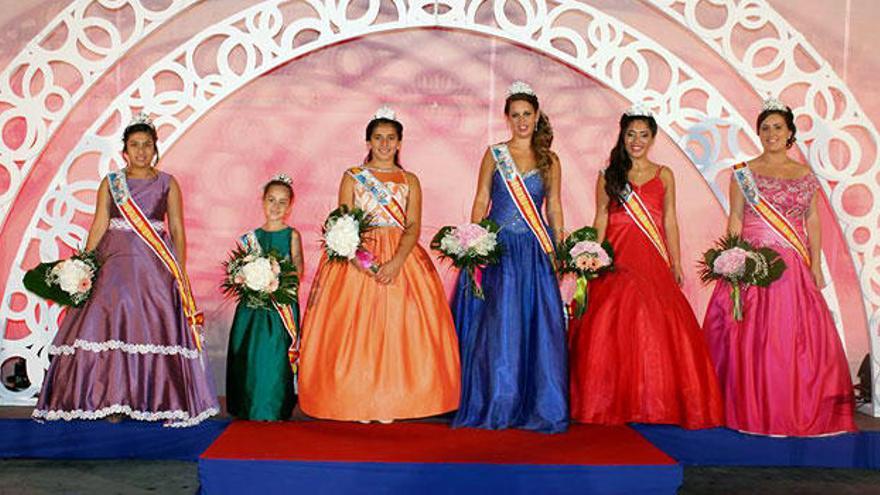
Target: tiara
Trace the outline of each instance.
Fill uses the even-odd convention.
[[[153,122],[150,118],[149,115],[142,111],[141,111],[134,115],[127,127],[130,127],[136,125],[146,125],[151,128],[155,129]]]
[[[387,105],[383,105],[378,109],[373,116],[372,120],[381,119],[387,120],[396,121],[396,115],[394,110]]]
[[[774,97],[768,97],[763,101],[762,106],[762,111],[776,111],[789,112],[790,110],[782,101]]]
[[[507,92],[507,97],[517,94],[525,94],[527,95],[536,96],[531,86],[523,81],[515,81],[508,87]]]
[[[289,186],[292,186],[292,180],[287,174],[279,173],[274,175],[270,178],[269,182],[281,182]]]
[[[643,102],[638,102],[629,107],[624,113],[624,115],[632,117],[653,117],[653,114],[650,108]]]

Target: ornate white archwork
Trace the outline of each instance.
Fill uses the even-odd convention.
[[[28,403],[39,384],[47,361],[43,351],[57,328],[57,309],[23,291],[21,286],[22,262],[29,242],[37,239],[42,259],[56,258],[58,241],[73,246],[86,235],[82,228],[70,222],[75,211],[90,213],[94,207],[73,197],[76,191],[96,189],[99,177],[119,165],[116,153],[119,122],[127,122],[133,109],[144,109],[156,116],[157,124],[171,129],[162,145],[166,149],[209,109],[252,79],[292,59],[321,48],[367,34],[419,27],[447,27],[490,35],[535,48],[584,72],[632,101],[643,100],[655,108],[660,126],[684,151],[693,140],[703,143],[707,152],[693,160],[705,176],[744,158],[733,145],[742,138],[757,142],[742,116],[700,75],[660,45],[613,18],[581,2],[569,0],[551,4],[521,0],[380,1],[370,0],[366,12],[356,18],[348,18],[349,1],[275,0],[263,2],[203,31],[148,70],[109,107],[65,160],[33,218],[21,244],[0,307],[0,327],[10,320],[25,321],[32,334],[26,339],[5,342],[0,359],[17,354],[27,358],[29,375],[35,386],[15,394],[0,388],[0,402]],[[68,181],[67,174],[73,161],[86,154],[100,155],[93,180]],[[216,69],[208,73],[197,66],[195,51],[206,43],[218,43]],[[156,78],[161,73],[179,78],[180,88],[170,91],[157,91]],[[228,58],[237,47],[248,56],[243,68],[234,69]],[[670,76],[657,81],[647,69],[653,63],[661,63]],[[13,293],[27,298],[26,308],[14,312],[9,304]],[[684,102],[685,96],[696,91],[704,97],[699,108]],[[292,4],[308,5],[309,16],[299,10],[292,16],[283,11]],[[521,8],[521,17],[510,16],[504,8],[513,4]],[[625,74],[627,64],[636,67],[636,77],[630,81]],[[717,190],[716,194],[723,203],[724,194]]]
[[[88,90],[122,55],[165,22],[200,0],[173,0],[165,8],[149,9],[138,0],[75,0],[39,32],[0,74],[0,131],[11,121],[20,119],[24,130],[24,140],[17,147],[0,137],[0,167],[9,177],[8,189],[0,192],[0,226],[2,226],[17,193],[54,132],[76,104]],[[132,25],[127,25],[127,16],[99,15],[131,9]],[[69,74],[65,76],[66,82],[62,83],[56,74],[61,70],[72,70],[77,74],[72,82]],[[94,41],[94,31],[99,31],[107,43]]]
[[[798,144],[822,183],[844,232],[858,275],[869,326],[872,359],[873,393],[872,415],[880,417],[880,258],[877,254],[880,247],[880,207],[880,184],[877,179],[880,173],[880,134],[845,83],[812,45],[764,0],[645,0],[691,31],[732,66],[762,96],[781,94],[796,114],[809,116],[811,123],[809,128],[800,131]],[[861,188],[870,195],[871,206],[860,212],[847,211],[842,200],[846,192]],[[723,8],[723,20],[713,19],[711,27],[700,21],[699,10],[706,7]],[[858,135],[867,136],[873,146],[875,161],[868,167],[860,167],[865,152]],[[828,152],[831,141],[846,147],[848,160],[843,164],[832,158]],[[756,39],[752,38],[745,44],[736,34],[743,31],[765,33]],[[798,87],[807,87],[806,91],[797,91]]]

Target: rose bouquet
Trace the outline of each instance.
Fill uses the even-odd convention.
[[[440,257],[450,259],[455,267],[465,270],[469,277],[470,283],[476,297],[483,299],[484,295],[481,285],[480,269],[486,265],[498,263],[501,255],[501,246],[496,238],[500,227],[493,220],[485,219],[478,223],[469,223],[456,226],[445,226],[441,228],[431,241],[430,247],[441,253]]]
[[[39,296],[53,301],[61,305],[78,307],[86,301],[91,293],[92,287],[100,265],[96,251],[79,250],[68,259],[40,264],[25,274],[23,281],[25,288]]]
[[[573,232],[558,246],[557,253],[559,269],[560,273],[573,273],[577,275],[577,287],[572,300],[575,317],[582,316],[587,306],[588,298],[588,282],[598,277],[606,271],[613,270],[613,251],[610,244],[606,241],[599,243],[596,229],[589,227],[584,227]]]
[[[717,241],[715,247],[706,251],[699,263],[701,280],[706,283],[716,280],[725,280],[731,284],[731,296],[733,304],[733,315],[736,321],[741,321],[743,317],[742,296],[741,297],[742,286],[752,285],[762,287],[767,287],[774,281],[780,278],[787,267],[776,251],[766,247],[756,248],[737,235],[728,234]]]
[[[359,208],[350,208],[344,205],[330,213],[324,223],[322,230],[322,243],[325,251],[330,261],[355,261],[363,268],[375,273],[380,269],[375,263],[373,254],[363,247],[365,235],[371,228],[371,217],[366,212]]]
[[[229,254],[229,259],[223,263],[226,275],[221,287],[226,297],[234,297],[239,301],[252,308],[272,308],[274,304],[287,305],[295,303],[297,294],[299,281],[295,266],[290,260],[274,251],[260,253],[239,246]]]

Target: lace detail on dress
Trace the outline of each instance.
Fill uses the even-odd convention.
[[[71,345],[49,346],[49,351],[50,355],[70,355],[74,354],[77,348],[88,351],[95,352],[103,352],[111,350],[120,350],[124,352],[135,354],[147,354],[180,355],[189,359],[196,359],[199,355],[199,351],[175,345],[169,346],[150,344],[133,344],[115,340],[110,340],[102,342],[94,342],[78,339]]]
[[[112,230],[125,230],[132,231],[134,230],[127,220],[121,218],[111,218],[109,223],[108,228]],[[151,220],[150,223],[157,232],[165,232],[165,222],[156,220]]]
[[[209,408],[195,416],[191,416],[187,411],[179,410],[158,411],[154,412],[150,411],[133,410],[129,405],[115,404],[92,411],[79,409],[69,411],[57,410],[45,410],[37,409],[32,412],[33,419],[42,419],[52,421],[62,419],[66,421],[77,419],[94,420],[101,419],[112,414],[124,414],[136,420],[145,421],[156,421],[163,420],[167,422],[162,426],[171,427],[187,427],[196,425],[206,419],[219,413],[217,408]]]

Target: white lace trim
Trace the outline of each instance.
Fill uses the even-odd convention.
[[[189,412],[181,410],[157,411],[157,412],[134,410],[128,405],[116,404],[93,411],[77,409],[72,411],[35,409],[32,414],[32,418],[52,421],[61,419],[68,421],[75,419],[97,420],[112,414],[124,414],[136,420],[145,421],[154,421],[163,420],[167,422],[162,426],[171,427],[187,427],[196,425],[206,419],[219,413],[218,408],[211,407],[193,417]]]
[[[110,340],[102,342],[94,342],[78,339],[76,339],[72,345],[49,346],[49,351],[50,355],[71,355],[75,353],[76,348],[93,352],[103,352],[111,350],[120,350],[124,352],[136,354],[147,354],[180,355],[189,359],[197,359],[200,351],[175,345],[167,346],[151,344],[137,344],[127,343],[116,340]]]
[[[133,231],[133,229],[126,219],[120,218],[111,218],[109,224],[109,229],[118,230],[124,230]],[[149,222],[155,230],[160,232],[165,230],[165,223],[162,221],[152,220]]]

